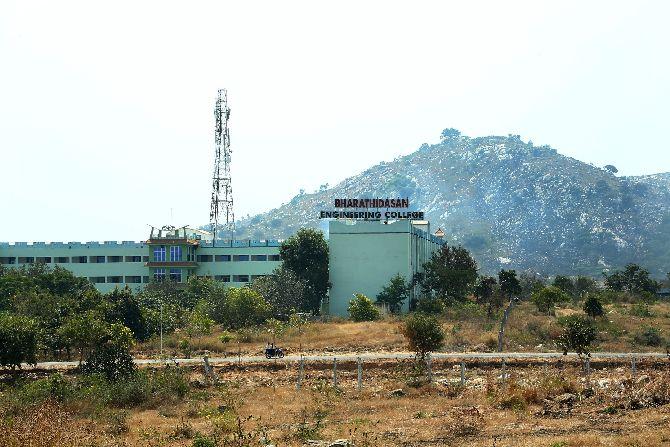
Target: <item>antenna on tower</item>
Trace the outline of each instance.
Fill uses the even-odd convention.
[[[231,155],[228,122],[230,111],[227,102],[227,89],[219,89],[214,111],[215,121],[215,157],[210,214],[210,224],[213,235],[213,244],[215,246],[220,216],[225,215],[225,224],[221,223],[225,233],[230,232],[231,241],[234,237],[234,217],[230,167]]]

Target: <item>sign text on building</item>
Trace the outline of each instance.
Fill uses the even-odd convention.
[[[409,211],[409,199],[397,198],[361,198],[357,199],[343,198],[334,200],[334,206],[335,210],[330,211],[320,210],[320,218],[335,218],[373,220],[413,219],[420,220],[424,219],[424,211]],[[391,211],[391,209],[405,209],[402,211]],[[387,209],[383,212],[381,209]]]

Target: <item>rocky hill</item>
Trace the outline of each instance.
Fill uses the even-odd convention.
[[[562,155],[548,146],[537,147],[515,135],[468,138],[453,130],[444,134],[441,144],[425,144],[412,154],[379,164],[330,188],[322,188],[319,192],[299,194],[287,204],[238,222],[238,236],[254,238],[285,238],[304,225],[328,230],[326,223],[318,220],[318,209],[333,209],[333,198],[384,197],[409,197],[413,209],[425,211],[433,229],[442,228],[451,244],[462,244],[473,252],[482,270],[491,273],[500,268],[513,268],[551,274],[599,274],[604,269],[622,266],[628,262],[638,262],[660,277],[670,270],[670,173],[633,177],[615,176],[613,167],[602,169]]]

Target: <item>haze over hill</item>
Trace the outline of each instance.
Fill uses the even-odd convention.
[[[670,269],[670,172],[641,176],[619,177],[607,169],[602,169],[562,155],[549,146],[535,146],[515,135],[470,138],[453,131],[437,145],[423,144],[417,151],[389,162],[383,162],[330,188],[323,186],[318,192],[298,194],[289,202],[267,212],[243,219],[237,223],[237,237],[264,238],[286,238],[303,226],[327,229],[326,222],[318,219],[318,210],[332,209],[334,198],[409,197],[412,209],[425,211],[434,232],[439,226],[443,229],[450,244],[461,244],[471,250],[483,271],[492,272],[500,268],[526,269],[549,274],[598,274],[604,269],[622,266],[629,262],[641,263],[659,277]]]

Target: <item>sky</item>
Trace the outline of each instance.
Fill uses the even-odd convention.
[[[302,189],[310,193],[324,184],[333,185],[380,162],[411,153],[423,143],[436,143],[443,128],[453,127],[470,136],[518,134],[537,145],[549,144],[561,153],[598,166],[614,164],[622,175],[641,175],[670,171],[670,145],[667,137],[670,101],[670,1],[417,1],[281,1],[212,2],[130,1],[98,2],[3,0],[0,8],[0,241],[79,241],[147,239],[150,225],[200,225],[208,223],[214,153],[213,108],[218,88],[227,88],[231,115],[232,178],[236,217],[256,214],[286,203]]]

